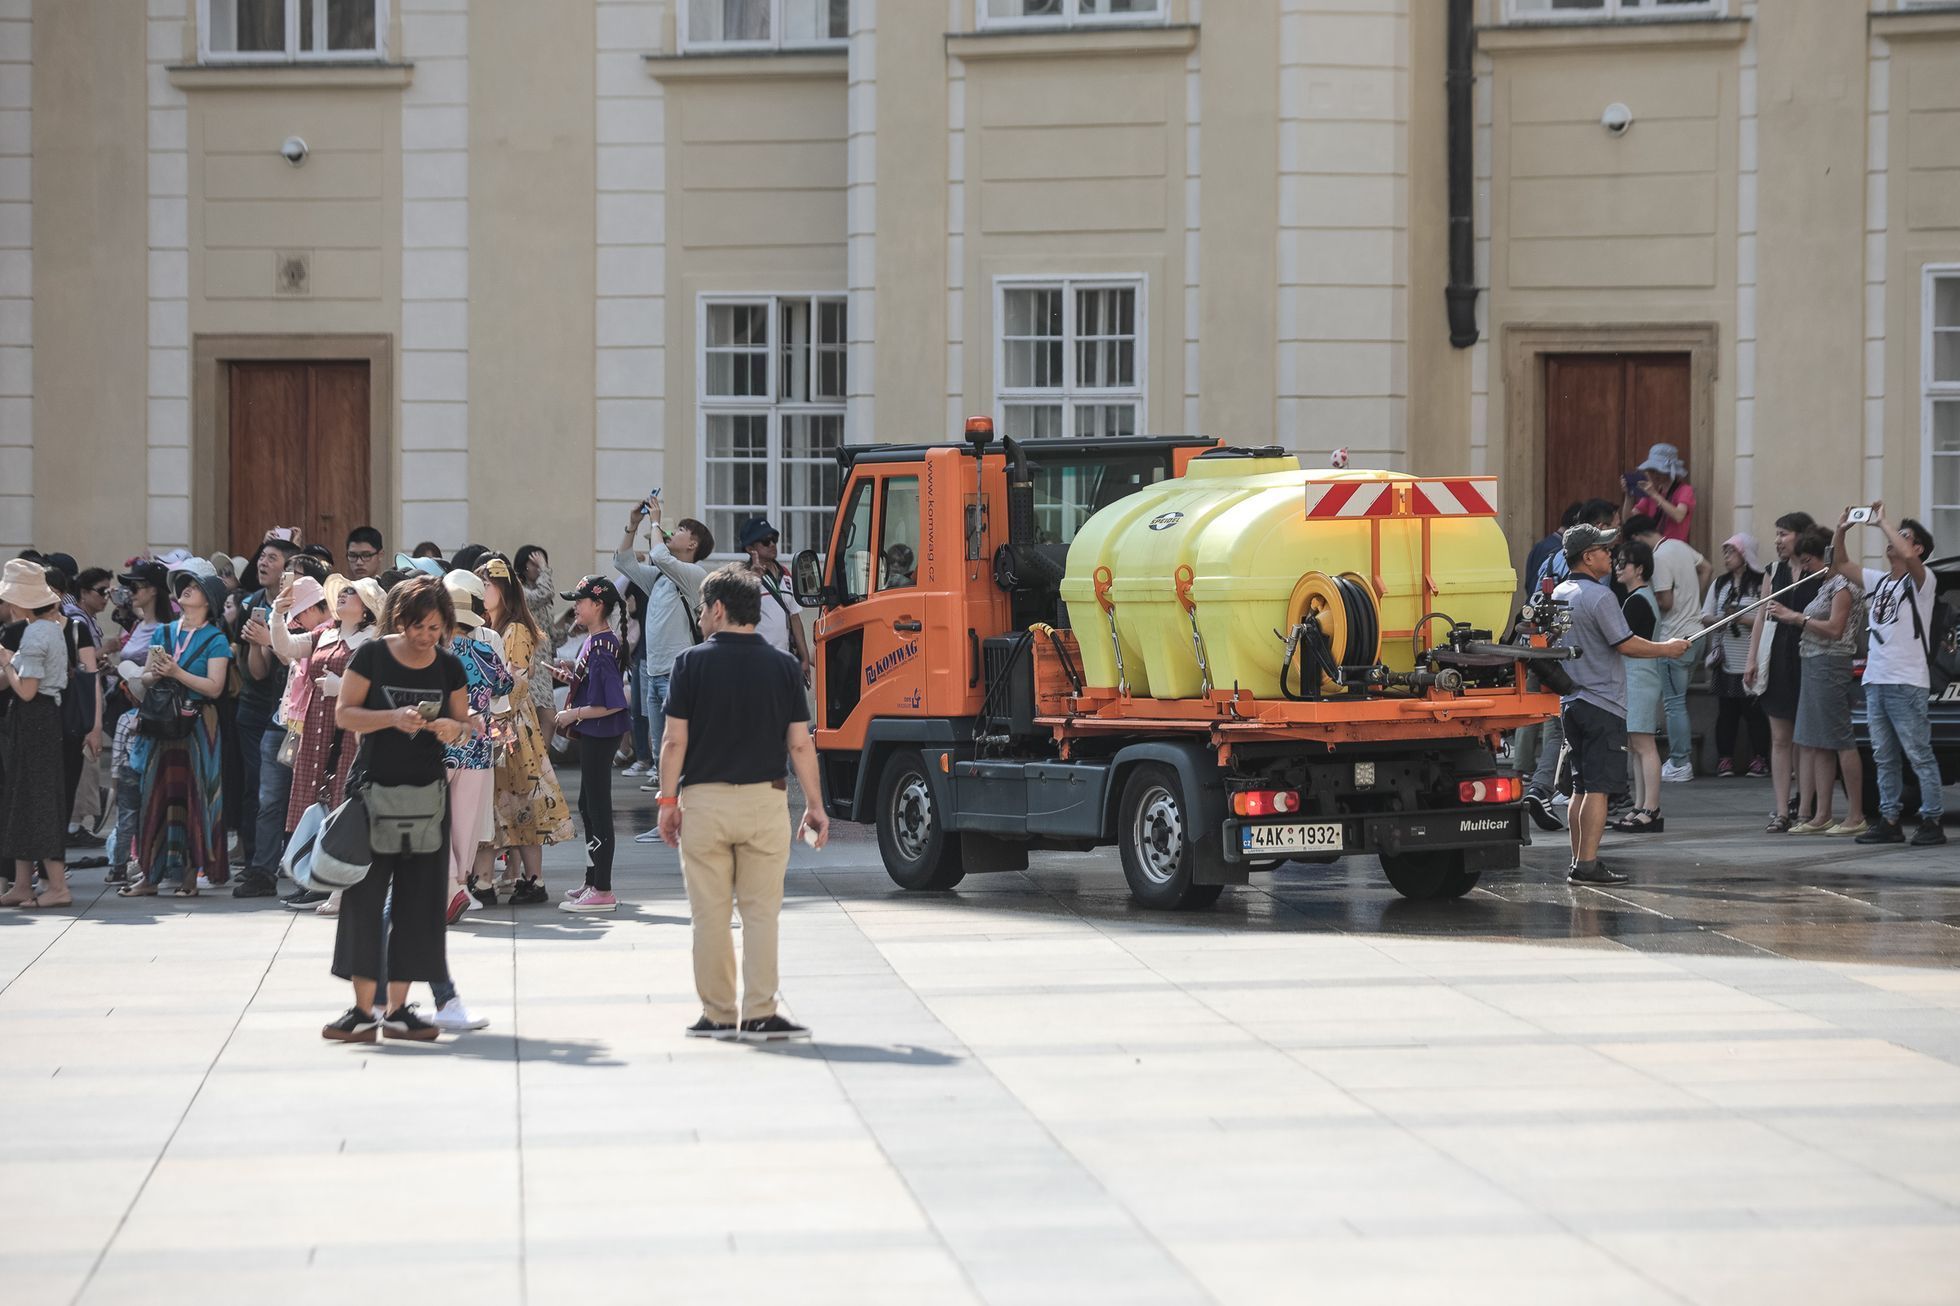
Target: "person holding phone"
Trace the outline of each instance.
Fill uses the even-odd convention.
[[[714,541],[710,529],[697,519],[681,518],[671,533],[663,527],[664,509],[657,491],[636,507],[626,526],[625,534],[613,557],[614,567],[648,595],[643,627],[644,658],[638,690],[648,721],[649,747],[646,792],[659,792],[658,761],[664,724],[664,706],[675,658],[703,638],[694,613],[700,602],[700,588],[709,571],[700,561],[713,553]],[[637,535],[643,523],[652,526],[646,554],[636,553]],[[652,830],[637,836],[637,842],[651,842],[657,835]]]
[[[1931,683],[1928,665],[1937,583],[1925,564],[1934,551],[1934,539],[1919,521],[1904,517],[1895,531],[1886,521],[1882,502],[1874,501],[1869,508],[1848,508],[1837,526],[1833,543],[1834,572],[1869,592],[1869,648],[1862,682],[1877,771],[1880,809],[1878,824],[1856,838],[1862,844],[1892,844],[1908,842],[1902,828],[1904,768],[1909,761],[1920,786],[1919,824],[1909,843],[1918,848],[1945,845],[1941,773],[1931,745],[1929,702]],[[1847,529],[1854,524],[1869,525],[1884,539],[1885,571],[1860,566],[1847,547]]]
[[[1689,539],[1696,499],[1694,489],[1688,481],[1686,466],[1674,444],[1658,443],[1651,447],[1647,459],[1625,477],[1628,502],[1626,516],[1650,516],[1658,522],[1661,537],[1685,542]]]
[[[563,597],[574,604],[575,622],[588,635],[575,664],[554,663],[553,674],[573,689],[558,722],[575,737],[582,780],[578,806],[585,832],[588,862],[585,881],[558,904],[561,910],[579,913],[611,912],[617,908],[611,882],[615,846],[611,786],[611,759],[619,737],[631,728],[622,672],[623,643],[611,627],[611,618],[622,602],[617,588],[605,576],[589,575]]]
[[[154,896],[163,883],[174,883],[177,896],[196,897],[200,873],[218,884],[228,875],[219,730],[215,701],[225,686],[232,650],[215,621],[226,592],[221,582],[181,572],[171,578],[181,617],[158,628],[148,653],[146,674],[151,684],[173,680],[182,686],[193,717],[188,734],[174,739],[139,736],[131,760],[141,773],[139,808],[143,818],[137,856],[142,875],[119,891],[124,896]]]

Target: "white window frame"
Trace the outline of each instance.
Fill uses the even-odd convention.
[[[784,20],[785,0],[770,0],[769,30],[772,37],[760,40],[719,40],[695,39],[690,30],[691,3],[687,0],[676,0],[677,28],[679,47],[682,54],[697,53],[764,52],[780,50],[841,51],[848,48],[848,37],[791,41],[784,39],[785,25]],[[825,0],[815,0],[821,6]]]
[[[1007,430],[1006,409],[1010,403],[1057,404],[1062,409],[1062,438],[1075,437],[1075,406],[1079,403],[1134,403],[1136,410],[1135,434],[1147,432],[1148,352],[1148,277],[1142,273],[1121,275],[1025,274],[995,276],[993,284],[994,404],[998,428]],[[1081,388],[1076,383],[1076,291],[1127,288],[1135,293],[1135,380],[1132,386],[1113,388]],[[1061,292],[1063,315],[1063,385],[1059,388],[1011,387],[1006,384],[1005,298],[1008,291],[1020,289],[1055,289]]]
[[[1726,17],[1727,0],[1700,0],[1694,3],[1644,4],[1639,0],[1603,0],[1602,8],[1571,10],[1520,10],[1518,0],[1504,0],[1506,22],[1519,25],[1603,23],[1625,21],[1656,21]]]
[[[1926,264],[1922,269],[1921,413],[1920,502],[1918,516],[1931,530],[1938,520],[1938,512],[1960,510],[1960,505],[1936,504],[1934,468],[1936,459],[1934,416],[1936,402],[1960,403],[1960,381],[1941,382],[1935,379],[1935,360],[1936,288],[1939,282],[1950,280],[1960,285],[1960,263]],[[1943,455],[1959,459],[1960,455]]]
[[[989,14],[989,0],[975,0],[976,30],[1050,30],[1060,28],[1159,25],[1168,24],[1171,0],[1157,0],[1158,10],[1153,14],[1124,13],[1112,14],[1086,13],[1082,11],[1082,0],[1062,0],[1062,12],[1056,16],[1000,17]]]
[[[198,0],[197,13],[199,62],[204,63],[367,63],[387,60],[391,0],[374,0],[376,45],[370,50],[302,51],[299,47],[299,0],[285,0],[287,47],[284,51],[223,51],[210,48],[211,6],[228,0]],[[324,0],[315,7],[316,32],[324,45],[325,5]]]
[[[710,502],[707,428],[713,415],[764,415],[767,423],[766,504],[751,506],[783,529],[786,507],[802,512],[816,506],[835,515],[842,505],[786,505],[785,500],[785,418],[800,415],[833,415],[840,418],[840,445],[849,441],[846,400],[784,400],[779,398],[782,360],[781,313],[784,302],[808,301],[813,351],[821,303],[849,304],[846,291],[825,292],[705,293],[697,295],[694,354],[696,363],[696,500],[701,517],[736,506]],[[708,318],[711,307],[728,305],[766,307],[766,390],[764,396],[712,396],[708,390]],[[718,540],[717,558],[741,558],[733,540]],[[827,539],[788,541],[798,548],[815,548],[819,555],[827,555]],[[845,324],[848,341],[848,315]]]

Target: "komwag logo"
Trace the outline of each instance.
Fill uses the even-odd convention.
[[[916,657],[918,653],[918,646],[916,642],[907,642],[881,657],[874,663],[865,668],[865,685],[870,686],[887,677],[900,666]]]

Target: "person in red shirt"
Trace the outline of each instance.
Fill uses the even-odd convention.
[[[1674,444],[1660,443],[1652,446],[1647,457],[1629,478],[1628,506],[1625,516],[1650,516],[1658,523],[1662,538],[1686,542],[1689,537],[1695,503],[1695,493],[1687,478],[1687,468]]]

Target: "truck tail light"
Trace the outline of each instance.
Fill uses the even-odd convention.
[[[1232,796],[1232,809],[1235,815],[1246,817],[1292,814],[1301,810],[1301,795],[1296,791],[1253,790],[1236,793]]]
[[[1517,776],[1505,775],[1461,781],[1459,785],[1459,800],[1466,804],[1506,804],[1519,801],[1522,796],[1522,783]]]

